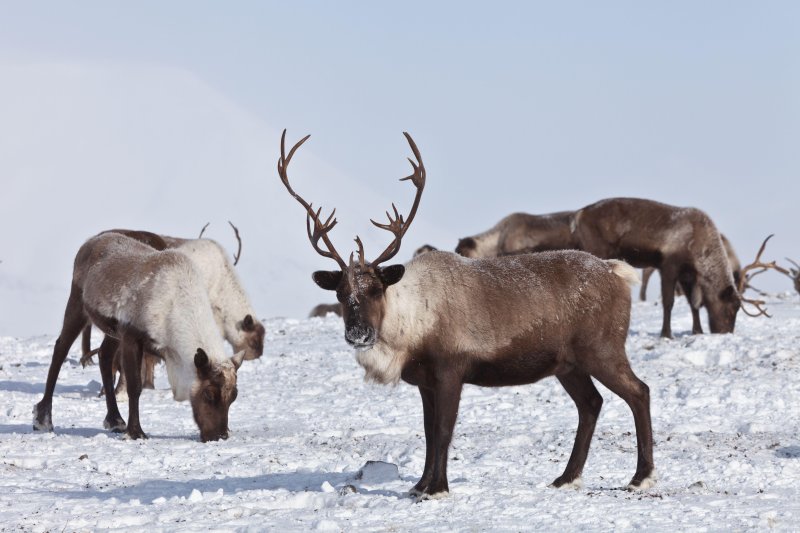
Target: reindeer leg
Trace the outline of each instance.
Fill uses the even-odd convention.
[[[643,268],[642,274],[642,278],[639,296],[640,301],[646,301],[646,297],[647,287],[650,278],[655,270],[655,269],[651,267]]]
[[[60,370],[72,345],[88,321],[83,308],[83,303],[80,289],[72,285],[70,294],[65,311],[64,319],[61,332],[55,344],[47,379],[43,398],[34,408],[34,413],[33,430],[53,431],[52,416],[52,401],[55,387]]]
[[[435,396],[432,390],[420,386],[419,391],[422,398],[426,449],[426,456],[423,474],[418,482],[409,492],[410,496],[420,497],[428,486],[433,476],[433,469],[436,445],[434,428],[435,412],[434,402]]]
[[[112,384],[113,382],[113,377],[116,376],[116,385],[114,389],[114,394],[118,402],[123,402],[127,401],[127,381],[124,370],[122,359],[122,351],[118,349],[115,355],[114,355],[112,367]]]
[[[595,387],[589,375],[576,370],[567,374],[556,376],[575,403],[579,413],[579,422],[572,452],[564,473],[553,481],[552,486],[556,488],[581,488],[582,484],[580,477],[586,460],[597,419],[604,400]]]
[[[126,375],[129,409],[128,424],[126,432],[126,436],[132,439],[147,438],[141,427],[139,419],[139,400],[142,389],[142,383],[140,374],[141,362],[143,355],[143,348],[139,339],[134,338],[131,334],[124,332],[121,339],[122,365],[122,374]]]
[[[123,432],[126,428],[126,424],[119,411],[116,399],[116,395],[112,393],[113,389],[113,363],[114,359],[117,355],[120,343],[115,339],[109,336],[105,336],[101,344],[99,354],[99,363],[104,390],[106,391],[105,398],[107,409],[107,414],[103,424],[104,428],[116,432]]]
[[[461,392],[463,385],[459,376],[451,374],[437,376],[434,388],[434,421],[433,425],[434,439],[433,449],[434,453],[434,459],[432,467],[432,475],[429,483],[420,499],[437,499],[447,496],[449,492],[447,476],[447,469],[448,453],[458,412]]]
[[[677,277],[670,269],[663,268],[660,270],[661,282],[661,286],[663,313],[663,322],[662,326],[661,337],[672,338],[671,325],[671,313],[674,303],[674,296]]]
[[[655,485],[656,479],[653,457],[653,444],[650,407],[649,387],[634,374],[623,349],[621,353],[621,359],[616,365],[598,366],[592,374],[605,386],[624,400],[632,410],[636,431],[638,456],[636,472],[627,488],[631,490],[645,490]]]
[[[700,318],[699,306],[696,307],[697,302],[693,302],[693,296],[695,289],[695,282],[683,280],[677,285],[682,288],[684,294],[690,307],[692,316],[692,334],[702,334],[703,330]]]

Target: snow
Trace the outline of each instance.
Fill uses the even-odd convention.
[[[4,528],[32,531],[113,529],[118,531],[277,530],[584,530],[794,530],[800,513],[800,414],[795,402],[800,395],[800,297],[789,293],[768,300],[773,319],[738,316],[736,334],[692,336],[689,310],[681,300],[673,313],[674,340],[660,339],[661,311],[659,302],[634,303],[627,349],[635,372],[650,386],[658,482],[649,491],[624,491],[635,469],[636,451],[632,414],[624,402],[598,384],[605,401],[582,477],[583,489],[557,490],[547,487],[565,468],[577,423],[575,407],[552,377],[534,385],[494,389],[465,386],[449,462],[450,496],[416,503],[406,495],[422,472],[424,461],[422,410],[418,392],[406,384],[390,387],[367,384],[345,341],[339,317],[266,320],[265,355],[244,363],[239,372],[239,397],[230,410],[231,439],[201,444],[189,404],[172,401],[163,366],[157,368],[156,390],[142,392],[141,421],[149,440],[131,441],[101,428],[105,410],[98,367],[81,368],[78,342],[62,368],[53,404],[54,433],[32,431],[32,407],[41,397],[56,334],[28,338],[0,337],[0,521]]]

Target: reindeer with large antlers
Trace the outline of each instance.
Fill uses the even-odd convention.
[[[416,214],[427,177],[419,150],[410,136],[404,133],[416,160],[410,160],[414,172],[408,178],[417,190],[409,215],[405,219],[394,206],[386,224],[371,222],[393,234],[393,240],[375,261],[367,262],[361,240],[357,237],[358,259],[345,264],[328,236],[337,222],[333,213],[323,221],[321,208],[315,211],[289,184],[287,168],[294,153],[309,137],[304,137],[286,155],[284,130],[277,170],[286,189],[307,211],[307,234],[316,252],[337,262],[339,270],[314,272],[313,279],[321,288],[335,291],[342,305],[346,341],[356,349],[356,359],[366,372],[366,378],[381,383],[397,383],[400,379],[419,388],[423,406],[426,449],[424,473],[410,493],[421,499],[441,497],[448,493],[447,460],[463,384],[502,386],[532,383],[548,376],[556,376],[578,407],[579,422],[573,450],[564,472],[552,483],[555,487],[580,487],[580,478],[603,399],[592,382],[592,376],[625,400],[633,411],[638,451],[637,468],[628,488],[646,489],[655,483],[648,387],[632,373],[625,349],[631,306],[629,284],[637,280],[636,270],[620,261],[600,259],[578,250],[470,260],[448,252],[431,251],[417,256],[405,265],[381,265],[397,254],[402,240]]]

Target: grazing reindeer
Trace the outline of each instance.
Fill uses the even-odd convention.
[[[184,239],[159,235],[150,232],[121,229],[105,231],[126,235],[152,247],[156,250],[175,249],[187,255],[198,267],[211,302],[214,317],[223,335],[233,348],[234,352],[245,351],[245,360],[256,359],[262,355],[265,332],[264,326],[252,317],[257,316],[222,246],[210,239]],[[149,354],[144,354],[142,374],[144,378],[144,388],[153,388],[153,369],[156,359]],[[99,350],[90,350],[91,323],[83,332],[83,363]],[[125,375],[121,374],[115,393],[121,392],[125,386]],[[237,228],[231,224],[236,232],[236,237],[240,244],[238,253],[233,257],[238,258],[241,252],[241,241]],[[114,372],[119,368],[115,360]]]
[[[124,430],[130,439],[147,438],[139,422],[139,398],[141,391],[140,365],[145,350],[164,359],[174,398],[179,401],[190,400],[202,442],[228,437],[228,411],[237,394],[237,371],[244,357],[243,351],[230,358],[226,357],[202,277],[193,261],[182,253],[173,250],[157,251],[145,244],[119,233],[104,233],[89,239],[79,250],[75,258],[71,292],[66,307],[63,327],[55,345],[43,399],[34,408],[34,430],[52,430],[52,398],[60,369],[72,344],[90,320],[107,335],[100,346],[100,367],[104,386],[108,392],[112,389],[111,361],[114,351],[121,349],[124,372],[128,377],[129,414],[127,427],[119,413],[113,394],[106,394],[108,413],[104,424],[107,429]]]
[[[720,233],[720,237],[724,246],[730,267],[732,271],[735,284],[738,286],[741,275],[741,264],[739,259],[729,240],[725,235]],[[640,288],[639,299],[646,302],[646,292],[650,277],[657,270],[653,267],[645,267],[642,273],[642,283]],[[679,284],[675,294],[685,294]]]
[[[703,305],[707,308],[711,333],[733,333],[736,317],[742,301],[734,283],[733,275],[719,233],[710,217],[701,210],[693,208],[680,208],[649,200],[630,198],[613,198],[596,202],[576,212],[574,219],[574,232],[580,249],[602,258],[622,259],[638,268],[653,267],[658,269],[661,277],[662,304],[664,313],[661,336],[671,337],[671,313],[674,302],[676,284],[680,283],[691,303],[693,313]]]
[[[381,266],[399,251],[402,238],[415,217],[425,183],[425,170],[418,150],[411,137],[404,132],[416,159],[413,174],[402,180],[411,180],[416,188],[416,195],[407,220],[395,210],[387,224],[372,223],[394,234],[393,242],[372,262],[366,262],[361,241],[357,237],[359,259],[345,264],[327,236],[336,223],[334,212],[326,220],[292,189],[286,170],[295,151],[309,138],[304,136],[286,155],[284,130],[278,167],[280,178],[291,195],[307,210],[307,234],[316,252],[337,262],[339,270],[314,272],[313,279],[322,289],[335,290],[343,309],[346,341],[356,349],[356,359],[365,369],[367,378],[382,383],[397,383],[400,379],[419,388],[423,406],[427,456],[422,477],[410,492],[421,499],[441,497],[448,493],[447,459],[463,385],[504,386],[531,383],[548,376],[556,376],[578,407],[579,421],[574,447],[564,472],[552,484],[557,487],[578,486],[603,399],[592,382],[592,376],[625,400],[632,409],[636,428],[638,455],[637,468],[628,488],[646,489],[655,483],[648,387],[632,373],[625,350],[631,304],[629,283],[637,279],[633,268],[619,261],[604,261],[581,251],[565,251],[482,259],[467,259],[451,253],[434,251],[425,253],[403,265]]]
[[[478,235],[460,239],[454,252],[463,256],[472,258],[493,257],[551,250],[578,249],[571,230],[573,211],[564,211],[542,215],[534,215],[522,213],[514,213],[504,218],[492,228]]]

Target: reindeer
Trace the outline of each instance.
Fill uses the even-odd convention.
[[[734,279],[735,284],[738,286],[741,275],[741,264],[739,259],[729,240],[724,234],[720,233],[720,237],[722,241]],[[646,301],[646,293],[649,280],[656,269],[653,267],[646,267],[642,269],[642,281],[640,289],[639,298],[642,301]],[[679,284],[676,289],[676,295],[685,295]]]
[[[313,272],[313,280],[323,289],[335,291],[342,304],[346,341],[355,348],[356,361],[365,369],[366,379],[391,385],[401,380],[418,387],[422,399],[426,445],[424,474],[409,493],[423,500],[448,495],[447,460],[463,385],[504,386],[532,383],[548,376],[556,376],[578,407],[579,421],[574,447],[563,474],[552,483],[556,487],[580,486],[580,478],[603,399],[592,382],[592,376],[626,401],[634,413],[639,461],[629,489],[647,489],[655,483],[648,387],[632,372],[625,350],[631,304],[629,284],[637,279],[635,270],[621,261],[604,261],[581,251],[563,251],[474,260],[439,251],[426,252],[406,264],[382,265],[398,253],[403,236],[414,219],[426,181],[421,155],[410,135],[404,133],[417,162],[409,158],[414,172],[403,180],[411,180],[417,191],[407,219],[395,209],[387,224],[371,223],[394,234],[392,242],[373,262],[366,262],[362,241],[357,237],[358,261],[344,262],[329,239],[328,233],[336,224],[335,211],[323,222],[322,215],[294,191],[288,180],[287,168],[296,150],[309,138],[304,136],[286,155],[284,129],[277,172],[288,191],[307,211],[307,234],[316,252],[337,262],[338,270]]]
[[[551,250],[577,249],[578,247],[571,230],[571,225],[574,214],[573,210],[541,215],[535,215],[523,213],[515,213],[507,216],[490,229],[477,235],[460,239],[454,252],[470,258],[493,257]]]
[[[744,300],[737,291],[732,272],[719,233],[710,217],[700,209],[676,207],[654,201],[634,198],[611,198],[594,203],[576,212],[573,225],[573,232],[580,248],[601,258],[621,259],[638,268],[654,267],[659,270],[661,277],[662,306],[664,311],[661,337],[672,337],[671,320],[676,284],[680,283],[691,303],[693,314],[704,304],[709,314],[709,328],[712,333],[733,333],[737,313]]]
[[[252,317],[257,316],[233,268],[241,255],[241,239],[237,228],[232,223],[239,246],[233,266],[228,259],[226,252],[217,242],[210,239],[185,239],[155,234],[150,232],[124,229],[116,229],[105,231],[126,235],[152,247],[156,250],[171,248],[183,253],[195,262],[199,269],[211,302],[213,314],[222,334],[233,348],[234,352],[245,351],[245,360],[256,359],[262,355],[265,332],[264,326]],[[159,359],[145,352],[142,370],[144,388],[154,388],[153,373],[155,362]],[[91,350],[90,345],[91,323],[83,330],[83,356],[80,361],[85,365],[99,349]],[[124,374],[121,374],[114,394],[119,394],[126,386]],[[115,355],[113,371],[115,374],[120,367],[118,363],[119,358]]]
[[[237,394],[237,371],[244,358],[244,350],[230,358],[226,356],[202,277],[194,261],[182,253],[174,250],[159,251],[130,237],[114,232],[94,236],[81,246],[75,258],[71,291],[65,311],[63,327],[55,345],[43,398],[34,408],[34,430],[52,430],[52,399],[59,371],[74,341],[89,321],[106,333],[100,348],[100,367],[103,383],[108,392],[112,386],[111,362],[114,352],[121,349],[123,369],[128,378],[129,414],[127,426],[120,415],[113,394],[106,394],[108,414],[104,423],[107,429],[122,431],[131,439],[147,438],[139,421],[139,397],[142,390],[140,372],[141,360],[145,351],[164,358],[174,399],[178,401],[190,400],[202,442],[228,437],[228,411]]]
[[[720,237],[722,241],[730,268],[732,272],[735,285],[738,286],[740,281],[742,267],[738,257],[730,242],[725,235],[720,233]],[[703,333],[703,331],[700,319],[699,309],[693,306],[689,292],[683,289],[680,278],[676,286],[675,295],[685,295],[690,306],[693,321],[692,332],[695,334]],[[639,297],[641,301],[646,301],[646,291],[649,280],[656,269],[653,267],[647,267],[643,269],[642,278],[642,284],[640,288]]]

